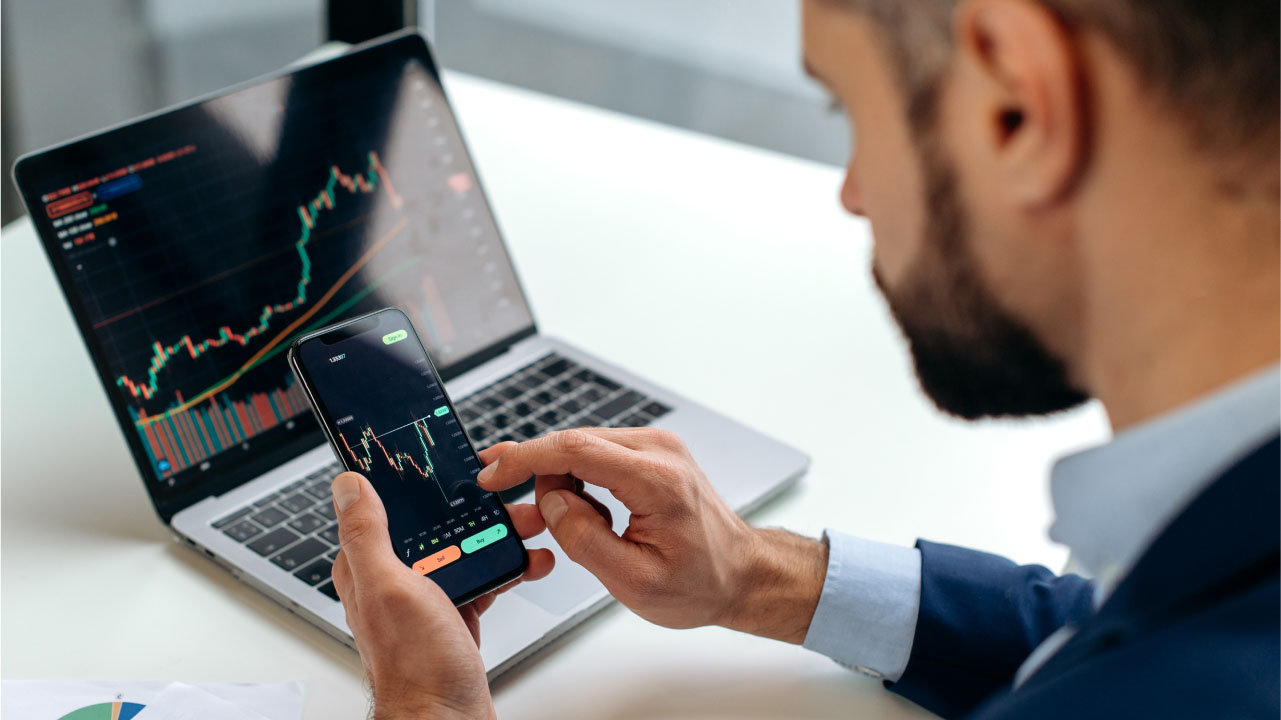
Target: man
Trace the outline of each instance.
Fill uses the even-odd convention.
[[[968,418],[1054,412],[1095,396],[1104,404],[1117,434],[1112,443],[1059,462],[1051,481],[1057,519],[1050,532],[1094,580],[1021,566],[984,553],[928,543],[901,549],[829,532],[820,541],[749,527],[718,498],[677,437],[661,431],[586,429],[488,449],[479,483],[497,491],[537,474],[537,505],[512,508],[522,536],[548,529],[569,557],[597,575],[619,601],[652,623],[679,628],[715,624],[809,647],[886,681],[890,689],[948,717],[1276,717],[1278,713],[1278,527],[1281,282],[1277,2],[1258,0],[803,0],[805,64],[847,110],[858,141],[840,197],[850,212],[869,217],[876,235],[874,274],[909,342],[923,388],[943,410]],[[455,613],[442,593],[393,557],[381,505],[365,479],[345,473],[333,483],[343,546],[333,573],[372,685],[376,717],[488,717],[494,715],[476,645],[476,619],[492,595]],[[617,537],[580,490],[612,493],[632,511],[629,529]],[[552,570],[546,551],[531,558],[530,580]]]

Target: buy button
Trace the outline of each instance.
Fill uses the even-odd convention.
[[[462,549],[469,554],[473,553],[495,542],[504,538],[507,534],[507,526],[499,524],[491,527],[481,532],[467,538],[462,541]]]

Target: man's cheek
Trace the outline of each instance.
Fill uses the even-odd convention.
[[[879,280],[890,287],[895,287],[905,272],[911,252],[905,241],[903,228],[894,222],[869,216],[873,238],[872,266]]]

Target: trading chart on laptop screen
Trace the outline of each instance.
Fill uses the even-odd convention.
[[[57,171],[37,168],[24,180],[34,217],[93,346],[118,410],[147,455],[155,481],[173,487],[215,468],[231,466],[316,425],[284,359],[291,338],[337,320],[390,304],[404,308],[442,368],[527,327],[532,320],[433,70],[410,52],[373,52],[243,89],[66,147]]]

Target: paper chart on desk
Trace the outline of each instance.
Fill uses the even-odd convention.
[[[71,720],[136,720],[165,720],[169,716],[158,713],[147,714],[150,705],[163,702],[157,709],[174,708],[173,701],[192,696],[189,688],[204,693],[196,699],[215,706],[221,701],[241,711],[243,715],[231,715],[231,720],[243,718],[274,720],[301,720],[304,689],[302,683],[252,684],[222,683],[200,683],[191,685],[159,681],[124,682],[84,681],[4,680],[0,687],[0,717],[38,720],[61,720],[72,714]]]

